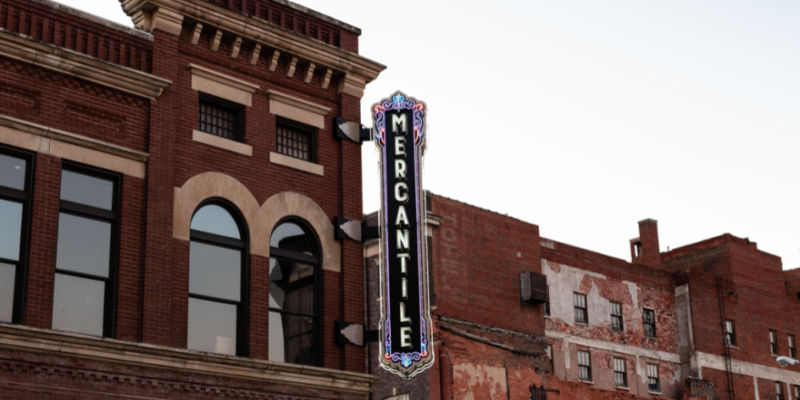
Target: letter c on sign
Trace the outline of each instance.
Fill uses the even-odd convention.
[[[394,189],[395,199],[396,201],[404,203],[408,201],[408,187],[406,183],[402,182],[397,182]],[[401,188],[403,191],[403,193],[401,193]]]

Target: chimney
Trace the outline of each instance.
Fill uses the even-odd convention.
[[[630,240],[631,252],[631,259],[633,263],[644,265],[656,268],[660,268],[661,264],[660,252],[658,234],[657,221],[652,219],[646,219],[639,222],[639,237]]]

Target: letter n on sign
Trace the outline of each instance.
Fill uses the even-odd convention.
[[[398,92],[388,99],[384,99],[372,107],[375,131],[375,141],[381,154],[382,198],[381,218],[381,305],[380,342],[381,346],[380,361],[382,367],[407,379],[430,367],[434,359],[432,342],[429,335],[432,329],[429,308],[429,297],[425,229],[424,223],[426,210],[421,185],[421,160],[425,147],[425,104]]]

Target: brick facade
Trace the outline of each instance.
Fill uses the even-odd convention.
[[[631,239],[631,261],[622,260],[539,236],[538,226],[440,196],[428,195],[432,315],[435,322],[436,365],[415,381],[407,382],[385,372],[372,369],[381,378],[373,394],[374,400],[405,393],[415,399],[529,399],[546,392],[531,393],[531,387],[547,389],[547,399],[615,399],[640,398],[709,399],[776,399],[776,382],[782,385],[784,399],[795,399],[793,385],[800,385],[797,366],[781,370],[770,353],[769,330],[777,332],[779,355],[788,355],[788,336],[798,331],[792,313],[797,307],[799,287],[797,271],[781,271],[780,258],[759,251],[753,242],[725,235],[664,253],[659,251],[657,222],[649,219],[639,222],[639,237]],[[520,272],[543,273],[547,278],[549,301],[546,314],[545,305],[523,304],[520,300]],[[735,323],[737,345],[729,348],[731,392],[729,398],[721,313]],[[371,297],[377,296],[377,261],[371,243],[366,250]],[[579,351],[589,356],[590,378],[579,373]],[[374,327],[379,318],[377,303],[370,301],[370,325]],[[586,321],[576,318],[576,295],[580,296]],[[622,326],[612,322],[612,303],[618,304]],[[624,364],[624,379],[615,380],[615,367]],[[378,349],[373,343],[370,356]]]
[[[24,275],[15,306],[21,310],[0,329],[0,397],[17,399],[60,398],[100,399],[130,397],[198,399],[225,396],[241,398],[364,398],[374,379],[366,375],[365,349],[336,343],[335,321],[365,324],[362,249],[359,242],[335,239],[332,222],[336,216],[362,218],[360,144],[335,136],[333,123],[336,116],[359,122],[359,100],[365,84],[374,79],[384,67],[357,54],[359,29],[286,1],[252,0],[241,2],[128,1],[123,6],[138,28],[129,29],[49,1],[1,0],[0,15],[0,153],[26,156],[31,171],[29,211],[18,270]],[[69,164],[106,172],[116,180],[119,191],[118,219],[112,255],[111,333],[102,338],[52,330],[62,167]],[[189,275],[189,219],[200,204],[213,199],[225,201],[243,229],[248,254],[244,258],[244,311],[240,320],[246,343],[239,357],[187,350]],[[269,361],[270,272],[269,233],[283,218],[293,218],[307,225],[321,248],[318,286],[318,366],[299,366]],[[241,102],[245,114],[242,142],[204,137],[198,130],[198,98],[200,92]],[[315,128],[316,159],[302,163],[276,154],[276,127],[278,118],[296,119]]]

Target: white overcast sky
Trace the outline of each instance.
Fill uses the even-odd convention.
[[[370,0],[300,0],[296,2],[361,28],[360,54],[389,66],[367,89],[362,102],[363,123],[371,125],[369,106],[399,89],[427,103],[428,144],[423,185],[432,192],[537,224],[543,236],[629,260],[629,239],[638,235],[637,221],[646,218],[658,219],[662,251],[726,233],[756,241],[760,249],[782,257],[784,269],[800,267],[800,96],[800,2],[784,0],[754,1],[637,0],[499,1],[452,0],[385,2]],[[367,213],[380,207],[377,154],[371,143],[364,143],[364,208]],[[116,0],[58,0],[74,7],[131,26]]]

